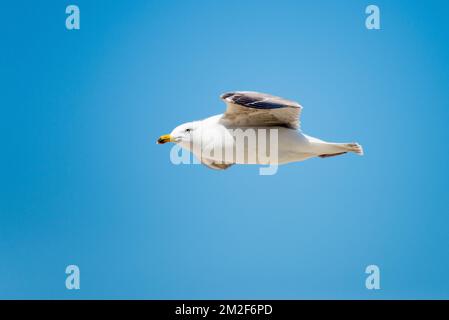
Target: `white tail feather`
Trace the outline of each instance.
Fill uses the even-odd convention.
[[[363,149],[361,145],[357,143],[347,143],[345,144],[341,144],[342,147],[344,147],[344,149],[348,151],[353,152],[359,155],[363,155],[364,154]]]

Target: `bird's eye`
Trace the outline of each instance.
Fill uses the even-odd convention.
[[[186,132],[190,132],[192,129],[189,128],[184,131]]]

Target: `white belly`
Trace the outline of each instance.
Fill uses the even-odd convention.
[[[313,141],[314,138],[308,137],[297,130],[280,127],[261,127],[259,128],[225,128],[221,133],[221,142],[217,143],[217,139],[212,143],[206,139],[203,141],[208,141],[201,149],[202,157],[218,162],[225,163],[250,164],[280,164],[305,160],[315,156]],[[211,153],[211,146],[214,146],[215,150]],[[200,155],[196,154],[197,158]]]

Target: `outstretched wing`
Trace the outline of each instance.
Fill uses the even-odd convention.
[[[227,109],[222,119],[227,124],[237,126],[282,126],[295,129],[299,129],[300,125],[300,115],[302,107],[296,102],[267,94],[247,91],[240,91],[236,92],[230,92],[222,94],[220,98],[227,103]]]

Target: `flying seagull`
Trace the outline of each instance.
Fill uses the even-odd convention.
[[[315,157],[326,158],[341,155],[349,152],[353,152],[359,155],[363,155],[363,148],[357,143],[331,143],[303,134],[300,129],[300,119],[302,106],[295,102],[267,94],[249,91],[236,91],[222,94],[220,98],[226,103],[227,107],[225,113],[207,118],[203,120],[185,123],[177,127],[169,134],[161,136],[157,141],[158,144],[173,142],[192,153],[205,165],[212,169],[223,170],[234,164],[266,164],[271,163],[282,164],[301,161]],[[276,140],[270,140],[270,147],[276,147],[276,157],[262,157],[258,154],[253,156],[261,150],[259,142],[266,137],[276,137]],[[235,132],[245,133],[252,129],[256,134],[252,135],[246,135],[247,139],[255,136],[256,142],[251,145],[243,140],[238,140],[243,144],[241,149],[238,145]],[[241,157],[227,157],[226,150],[232,150],[235,154],[237,149],[242,151],[248,155]],[[264,135],[262,138],[256,133],[264,131]],[[275,155],[271,148],[269,156]],[[209,151],[214,148],[214,153]]]

